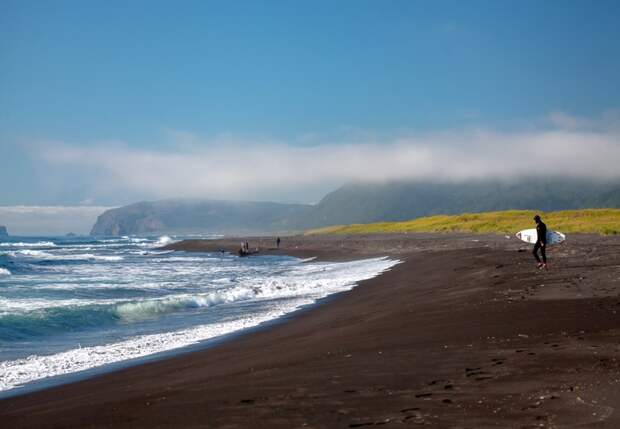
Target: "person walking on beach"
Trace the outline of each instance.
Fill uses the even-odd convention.
[[[533,250],[533,254],[537,262],[537,267],[540,269],[546,269],[547,267],[546,259],[547,229],[546,225],[541,219],[540,215],[535,215],[533,219],[536,223],[537,239]],[[539,249],[542,257],[542,261],[538,254]]]
[[[279,250],[279,248],[281,240],[279,236],[278,236],[276,240],[276,245]]]

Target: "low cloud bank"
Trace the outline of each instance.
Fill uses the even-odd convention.
[[[538,130],[507,132],[478,129],[405,136],[384,141],[340,142],[301,146],[284,142],[243,140],[221,137],[209,140],[184,132],[177,132],[177,144],[164,150],[149,150],[134,148],[119,142],[84,146],[50,142],[40,145],[39,153],[46,165],[79,170],[85,181],[90,180],[94,195],[103,190],[110,192],[137,192],[149,198],[175,197],[254,198],[258,195],[281,195],[283,190],[297,192],[303,202],[306,189],[333,188],[350,181],[430,180],[443,181],[462,181],[476,179],[511,179],[531,176],[566,177],[581,179],[620,180],[620,128],[617,121],[609,117],[598,121],[575,118],[562,113],[550,114],[546,128]]]
[[[5,225],[10,235],[18,236],[23,235],[62,235],[72,232],[78,234],[88,234],[96,219],[103,212],[109,207],[98,207],[92,206],[86,207],[78,206],[74,207],[68,206],[0,206],[0,225]]]

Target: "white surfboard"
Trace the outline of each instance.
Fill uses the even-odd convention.
[[[526,229],[516,233],[516,237],[527,243],[535,244],[537,240],[537,233],[536,229]],[[564,234],[560,232],[556,231],[547,231],[547,245],[553,245],[558,244],[564,242],[566,238]]]

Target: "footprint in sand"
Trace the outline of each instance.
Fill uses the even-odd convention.
[[[476,377],[475,380],[478,381],[482,381],[490,379],[492,379],[495,377],[491,376],[479,376],[481,377]]]
[[[353,423],[349,424],[349,428],[354,428],[367,426],[382,425],[389,423],[391,421],[388,417],[387,419],[377,421],[365,422]]]
[[[417,419],[413,421],[415,422],[413,423],[420,424],[424,424],[425,422],[424,418],[422,416],[418,415],[407,415],[409,416],[405,416],[402,420],[404,422],[411,419]]]
[[[475,380],[479,380],[477,381],[483,380],[488,378],[492,378],[491,376],[487,376],[488,372],[482,370],[482,367],[477,367],[475,368],[467,368],[465,369],[466,375],[466,377],[475,377]]]
[[[366,426],[370,426],[375,424],[375,422],[363,422],[361,423],[352,423],[347,427],[354,428]]]

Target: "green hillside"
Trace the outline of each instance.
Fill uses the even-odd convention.
[[[395,182],[387,183],[356,183],[348,184],[327,195],[311,210],[305,213],[305,229],[334,225],[382,222],[397,222],[437,215],[457,215],[463,213],[478,213],[511,210],[535,210],[544,212],[598,208],[620,208],[620,182],[593,182],[564,178],[531,178],[512,182],[506,182],[489,180],[452,183]]]
[[[416,232],[462,232],[485,233],[513,233],[520,230],[535,227],[532,218],[538,212],[527,210],[512,210],[508,211],[488,212],[481,213],[454,215],[441,215],[417,218],[413,220],[398,222],[387,222],[334,226],[306,231],[306,234],[319,234],[323,233],[344,234],[389,233]],[[620,234],[620,209],[584,209],[549,212],[540,214],[544,221],[550,229],[557,230],[566,233],[583,233]]]

